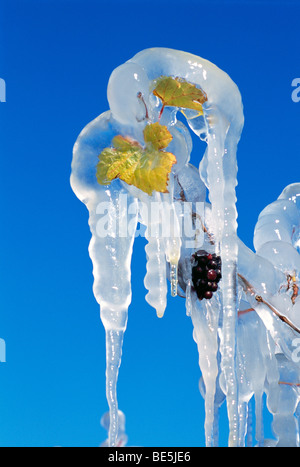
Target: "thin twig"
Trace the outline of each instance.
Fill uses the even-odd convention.
[[[280,314],[276,308],[270,304],[260,296],[256,294],[255,298],[257,302],[265,304],[279,319],[287,324],[295,331],[300,334],[300,330],[286,317]]]
[[[239,317],[245,314],[256,310],[253,308],[249,308],[244,310],[239,310],[238,313],[238,317]]]
[[[285,385],[293,386],[298,387],[300,387],[300,383],[293,383],[281,381],[279,381],[278,384]]]
[[[193,216],[199,219],[201,223],[202,229],[207,235],[210,243],[212,245],[216,244],[215,243],[213,239],[213,236],[208,230],[204,224],[201,217],[197,213],[193,213]]]
[[[259,295],[255,293],[254,287],[240,274],[238,274],[238,276],[243,283],[245,293],[251,293],[251,295],[255,295],[255,299],[258,303],[262,303],[270,309],[278,318],[289,326],[295,331],[300,334],[300,329],[293,324],[287,317],[282,315],[274,306],[269,303]]]
[[[165,104],[163,104],[158,117],[158,121],[159,123],[162,116],[165,106]]]
[[[251,292],[251,295],[255,295],[255,291],[253,287],[245,277],[238,273],[239,274],[237,274],[239,278],[242,282],[244,287],[243,286],[245,293]]]
[[[138,92],[137,97],[137,98],[141,100],[141,101],[144,105],[145,106],[145,110],[146,114],[145,113],[145,118],[148,119],[149,117],[148,109],[142,94],[142,92]]]

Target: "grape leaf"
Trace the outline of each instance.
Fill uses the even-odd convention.
[[[176,158],[172,153],[161,150],[167,147],[172,138],[172,136],[166,127],[156,123],[147,125],[144,130],[145,147],[143,147],[136,141],[130,138],[119,135],[113,138],[112,147],[105,148],[99,156],[96,175],[99,184],[103,185],[107,185],[114,179],[119,178],[130,185],[133,185],[150,195],[155,191],[166,193],[168,180],[172,167],[176,162]]]
[[[152,143],[153,147],[158,150],[166,148],[172,140],[173,138],[166,126],[160,125],[157,121],[156,123],[150,124],[145,127],[144,132],[144,137],[145,143]]]
[[[175,78],[166,76],[162,76],[155,80],[154,84],[153,94],[161,99],[164,108],[166,106],[171,106],[195,110],[201,115],[203,114],[203,110],[202,106],[207,100],[207,96],[205,92],[191,83],[182,78],[177,77]]]

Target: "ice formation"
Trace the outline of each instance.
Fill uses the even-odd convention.
[[[116,447],[125,447],[127,444],[128,438],[125,429],[125,416],[123,412],[119,410],[118,413],[118,431],[116,439]],[[109,433],[110,425],[110,414],[111,413],[107,412],[102,416],[100,423],[103,428]],[[109,447],[109,438],[108,438],[102,443],[101,443],[100,447]]]
[[[108,445],[117,446],[120,431],[117,398],[117,382],[131,296],[131,254],[138,223],[145,225],[147,270],[144,282],[148,291],[146,299],[160,318],[165,314],[169,279],[172,296],[180,295],[186,297],[186,313],[192,320],[194,328],[193,336],[198,348],[201,373],[200,391],[205,400],[205,437],[207,446],[216,446],[218,442],[218,410],[226,399],[229,423],[229,446],[244,446],[252,436],[251,398],[255,399],[255,437],[257,445],[298,446],[299,442],[300,352],[300,300],[298,293],[300,264],[299,253],[300,242],[299,235],[300,184],[289,185],[276,200],[261,212],[255,230],[254,237],[255,253],[247,248],[237,237],[236,185],[237,181],[236,152],[244,121],[241,97],[237,87],[226,73],[208,61],[185,52],[162,48],[154,48],[142,51],[114,70],[109,80],[107,93],[110,110],[102,114],[83,129],[75,144],[72,166],[71,185],[78,198],[87,206],[92,237],[89,250],[93,264],[94,294],[100,306],[101,319],[106,331],[106,391],[109,408]],[[176,163],[168,175],[167,190],[149,192],[133,183],[127,183],[117,175],[104,186],[97,182],[96,167],[105,151],[120,134],[119,147],[125,141],[134,157],[145,148],[145,127],[158,122],[167,128],[172,140],[165,149],[176,156]],[[161,77],[167,77],[181,84],[186,83],[206,97],[200,112],[183,104],[171,105],[158,98],[155,86]],[[189,163],[192,144],[189,128],[207,144],[207,149],[199,161],[199,171]],[[265,393],[268,409],[273,416],[273,429],[276,440],[264,440],[262,418],[262,398]],[[213,282],[217,276],[215,258],[221,258],[220,284]],[[143,177],[137,174],[148,187],[153,181],[149,172]],[[180,110],[186,119],[186,126],[176,118]],[[203,268],[194,265],[197,254],[203,264]],[[209,268],[208,279],[202,279]],[[117,154],[117,148],[107,154]],[[188,220],[193,228],[187,229]]]

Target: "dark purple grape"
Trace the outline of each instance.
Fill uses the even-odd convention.
[[[210,299],[212,298],[213,294],[211,291],[206,291],[204,295],[204,298],[209,300]]]
[[[207,281],[207,290],[209,290],[213,292],[214,292],[218,289],[218,285],[217,282],[213,282],[209,281],[208,283]]]
[[[200,275],[202,275],[203,274],[205,270],[200,266],[199,265],[196,269],[197,273]]]
[[[208,253],[203,250],[199,250],[192,255],[193,260],[192,273],[193,290],[197,293],[198,300],[206,299],[208,300],[212,298],[214,292],[218,291],[218,283],[221,278],[221,258],[214,253]]]
[[[198,262],[199,266],[201,266],[205,267],[205,266],[208,262],[207,258],[205,257],[200,257],[199,259],[198,257]]]
[[[197,282],[199,283],[199,287],[204,288],[206,288],[207,284],[207,281],[205,279],[201,279]]]
[[[210,269],[217,269],[219,265],[217,261],[213,260],[208,263]]]
[[[217,274],[215,270],[211,269],[209,271],[208,269],[207,276],[208,280],[211,281],[215,281],[217,278]]]
[[[218,279],[219,280],[220,280],[222,276],[221,271],[221,269],[217,269],[216,271]]]

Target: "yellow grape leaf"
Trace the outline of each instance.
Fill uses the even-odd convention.
[[[164,108],[166,106],[171,106],[195,110],[201,115],[203,114],[203,110],[202,106],[207,100],[207,96],[205,92],[191,83],[182,78],[174,77],[162,76],[154,81],[155,88],[154,86],[153,94],[161,99]]]
[[[114,147],[105,148],[100,155],[96,174],[98,183],[104,185],[109,184],[114,179],[120,177],[120,174],[126,174],[129,178],[133,173],[138,163],[143,148],[135,141],[133,145],[130,139],[123,138],[120,134],[113,139],[112,143]]]
[[[145,127],[144,136],[146,145],[144,149],[137,141],[118,135],[112,141],[113,147],[105,148],[99,156],[96,175],[99,184],[104,185],[108,185],[113,179],[119,178],[130,185],[133,185],[149,195],[154,191],[165,193],[167,192],[167,184],[172,167],[176,162],[176,157],[171,153],[161,150],[167,146],[172,139],[172,136],[167,129],[168,128],[158,124],[150,124]]]
[[[133,150],[137,148],[142,148],[142,146],[136,141],[129,137],[124,137],[120,135],[118,135],[113,138],[113,146],[117,149],[124,151],[129,150]]]
[[[152,143],[153,147],[158,150],[166,148],[172,140],[173,138],[171,134],[167,128],[167,126],[161,125],[157,122],[156,123],[150,124],[147,125],[144,130],[144,137],[145,143]]]

